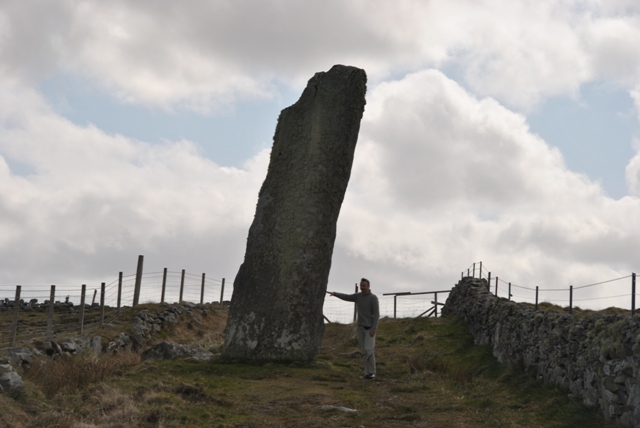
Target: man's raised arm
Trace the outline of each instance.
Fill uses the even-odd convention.
[[[327,293],[342,300],[348,301],[355,302],[357,298],[357,293],[355,294],[346,294],[335,292],[333,292],[327,291]]]

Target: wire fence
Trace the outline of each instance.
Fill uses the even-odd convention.
[[[142,272],[140,267],[140,274],[124,275],[120,273],[117,279],[99,286],[73,285],[53,285],[49,286],[41,284],[21,285],[0,285],[0,349],[62,335],[88,335],[105,324],[110,324],[118,318],[121,308],[133,306],[137,304],[165,302],[190,302],[195,303],[214,302],[219,303],[228,302],[233,292],[233,287],[229,285],[225,286],[225,279],[215,279],[182,271]]]
[[[0,285],[0,348],[61,334],[90,333],[106,323],[110,323],[117,319],[120,308],[137,304],[165,302],[221,303],[230,301],[233,291],[233,284],[225,284],[225,279],[214,279],[205,275],[165,269],[157,272],[142,272],[142,256],[140,256],[137,274],[124,275],[120,273],[116,279],[98,286],[60,285],[52,286],[37,284],[17,286],[13,285]],[[565,307],[571,313],[578,305],[584,309],[600,309],[616,305],[635,313],[636,305],[635,273],[620,277],[592,283],[559,288],[525,285],[509,281],[495,274],[482,262],[474,262],[460,275],[485,279],[490,292],[501,298],[537,305],[543,301]],[[438,307],[443,304],[450,290],[389,293],[378,296],[381,317],[401,318],[438,315]],[[323,311],[327,322],[350,323],[356,320],[355,304],[326,296]],[[80,308],[85,288],[83,312]],[[16,297],[20,304],[15,305]]]
[[[11,340],[12,323],[16,286],[0,286],[0,302],[7,304],[0,312],[0,348],[53,335],[78,333],[80,329],[80,306],[82,298],[82,286],[55,286],[55,295],[54,299],[51,332],[47,331],[49,321],[47,317],[50,306],[50,291],[43,285],[21,286],[19,314],[15,328],[16,336]],[[225,284],[223,280],[206,278],[202,288],[202,276],[185,273],[183,284],[181,272],[167,271],[165,287],[165,299],[161,299],[164,277],[162,272],[143,273],[141,280],[140,304],[165,302],[172,303],[185,302],[200,303],[214,303],[229,302],[233,292],[233,284]],[[117,279],[105,285],[104,308],[104,318],[101,317],[101,287],[87,287],[85,295],[85,314],[82,327],[85,335],[98,329],[101,325],[111,323],[119,316],[118,291],[120,287],[120,308],[133,306],[136,279],[135,274],[123,276],[121,286]],[[437,316],[439,311],[436,307],[443,305],[449,290],[439,292],[413,293],[398,293],[378,296],[381,317],[402,318],[424,316]],[[357,320],[354,303],[327,296],[324,303],[323,312],[328,322],[351,323]],[[180,300],[180,293],[181,288],[183,294]]]
[[[575,309],[601,310],[607,308],[616,308],[626,310],[630,310],[632,315],[636,312],[636,274],[632,273],[628,275],[587,284],[582,284],[577,286],[571,285],[567,287],[544,287],[518,284],[507,280],[491,271],[483,262],[474,262],[465,270],[461,272],[462,278],[466,275],[487,280],[488,290],[497,296],[520,302],[530,303],[536,306],[543,302],[565,307],[570,314]]]
[[[214,279],[205,275],[165,269],[157,272],[142,272],[140,258],[138,273],[127,275],[120,273],[116,279],[98,286],[59,285],[49,286],[43,284],[21,285],[0,285],[0,348],[58,335],[79,333],[88,334],[117,319],[121,308],[138,304],[166,302],[218,303],[229,302],[233,292],[233,284],[225,284],[225,279]],[[587,284],[558,288],[524,285],[509,281],[495,274],[482,262],[474,262],[460,275],[485,279],[489,291],[499,297],[537,305],[543,301],[565,307],[570,313],[579,306],[583,309],[600,309],[617,305],[634,313],[636,308],[635,273],[620,277]],[[381,317],[403,318],[425,316],[437,316],[450,290],[422,292],[403,292],[383,294],[378,296]],[[351,323],[356,320],[355,304],[326,296],[323,311],[327,322]],[[80,308],[83,298],[84,287],[84,311]],[[16,306],[16,296],[20,304]]]
[[[0,349],[28,343],[34,340],[44,340],[62,335],[90,335],[104,325],[112,323],[119,317],[121,308],[147,303],[176,303],[180,302],[203,303],[229,303],[233,292],[233,284],[225,284],[225,279],[216,279],[201,275],[180,271],[142,272],[142,259],[139,259],[139,274],[124,275],[121,271],[116,279],[99,285],[49,285],[42,284],[20,285],[0,285]],[[411,293],[407,292],[378,295],[381,317],[402,318],[424,316],[438,316],[438,307],[442,305],[449,291]],[[349,323],[356,322],[355,304],[326,296],[323,310],[326,322]]]
[[[399,318],[413,318],[421,316],[433,316],[437,317],[440,310],[439,307],[443,305],[446,297],[451,290],[441,290],[443,291],[423,292],[414,293],[410,292],[391,293],[378,296],[380,317]],[[356,312],[354,303],[327,296],[325,300],[323,309],[325,318],[330,322],[345,323],[351,323],[356,321]]]

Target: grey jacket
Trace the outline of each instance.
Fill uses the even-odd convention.
[[[335,292],[334,295],[342,300],[354,302],[356,303],[358,316],[357,325],[375,330],[377,330],[377,327],[380,315],[379,314],[379,305],[377,296],[370,292],[365,295],[361,292],[353,294],[346,294]]]

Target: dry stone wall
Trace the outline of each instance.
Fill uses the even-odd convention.
[[[593,314],[589,315],[571,315],[561,312],[537,310],[531,305],[513,302],[492,295],[487,289],[487,281],[468,277],[461,280],[450,293],[443,310],[443,315],[457,315],[465,319],[477,345],[491,345],[495,357],[503,364],[521,367],[535,374],[539,380],[559,385],[568,389],[571,395],[579,399],[586,405],[599,407],[608,419],[620,422],[622,426],[640,427],[640,320],[639,316]]]

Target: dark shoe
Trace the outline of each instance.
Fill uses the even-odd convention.
[[[375,379],[375,374],[367,374],[362,378],[367,379]]]

